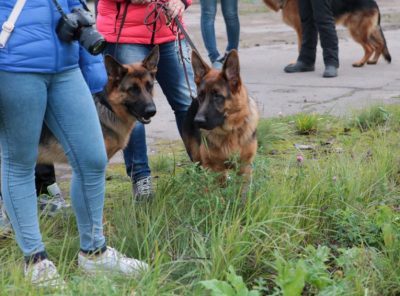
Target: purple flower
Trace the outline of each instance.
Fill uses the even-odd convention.
[[[296,158],[298,163],[303,163],[304,161],[304,157],[301,155],[297,155],[297,157]]]

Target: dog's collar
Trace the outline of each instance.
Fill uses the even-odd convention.
[[[106,93],[105,90],[98,92],[94,94],[93,95],[94,99],[102,105],[104,106],[111,111],[114,112],[111,106],[108,101]]]

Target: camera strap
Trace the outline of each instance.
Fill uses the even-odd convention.
[[[2,30],[0,33],[0,48],[4,48],[13,30],[14,30],[15,24],[26,2],[26,0],[17,0],[15,5],[12,10],[11,13],[8,18],[2,25]]]
[[[68,18],[67,15],[62,8],[60,4],[57,0],[52,0],[57,10],[61,15],[64,19],[66,19]],[[84,9],[85,10],[89,12],[90,12],[89,8],[88,7],[84,1],[83,0],[79,0],[79,1]]]

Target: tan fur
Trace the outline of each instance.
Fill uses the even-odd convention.
[[[99,101],[95,101],[97,111],[102,129],[108,159],[112,158],[116,153],[127,145],[131,132],[135,125],[137,118],[127,110],[125,103],[133,98],[120,86],[122,78],[109,73],[106,89],[107,100],[112,110],[111,110]],[[150,71],[146,68],[145,59],[143,62],[129,65],[120,65],[127,72],[123,74],[125,78],[124,83],[129,85],[124,85],[124,89],[128,89],[131,84],[136,83],[143,90],[148,82],[154,83],[155,78],[156,66],[152,65]],[[42,138],[39,147],[38,163],[50,164],[55,163],[67,163],[68,161],[62,147],[52,134],[44,140]],[[146,103],[153,100],[153,93],[151,92],[144,98],[140,98],[140,102]],[[156,46],[149,56],[152,54],[158,63],[159,52]],[[144,73],[142,76],[137,73]]]
[[[379,23],[379,10],[374,9],[368,10],[358,11],[350,14],[346,14],[335,20],[337,24],[347,27],[353,39],[363,47],[364,51],[364,55],[360,60],[353,63],[353,67],[362,67],[365,63],[372,64],[376,64],[379,58],[387,48]],[[302,35],[301,20],[299,15],[298,0],[286,0],[283,8],[281,9],[283,21],[288,25],[295,29],[298,39],[298,48],[300,52],[302,40]],[[264,0],[266,5],[275,11],[277,7],[282,8],[283,0]],[[374,56],[371,60],[372,54]]]
[[[224,65],[224,69],[221,71],[209,68],[195,51],[192,56],[192,61],[195,73],[195,80],[198,87],[204,83],[206,84],[206,91],[222,93],[226,98],[222,110],[218,110],[224,114],[224,120],[222,125],[210,130],[200,129],[202,139],[200,143],[190,134],[184,136],[184,141],[188,151],[195,162],[199,162],[202,166],[221,173],[226,174],[228,169],[233,168],[234,164],[230,162],[234,156],[238,157],[240,167],[238,171],[239,174],[245,174],[248,179],[251,175],[251,166],[257,151],[257,144],[256,131],[259,117],[257,107],[255,101],[249,97],[247,91],[240,78],[239,73],[233,75],[231,79],[226,78],[229,65]],[[229,54],[226,62],[231,59],[237,59],[238,64],[237,51]],[[226,93],[227,85],[231,89],[230,94]],[[199,67],[204,67],[204,74],[202,71]],[[229,57],[233,54],[233,58]]]

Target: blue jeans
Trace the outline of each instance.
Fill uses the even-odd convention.
[[[200,0],[201,6],[201,30],[204,43],[209,57],[212,63],[220,56],[219,52],[217,48],[215,30],[215,26],[214,26],[217,9],[217,0]],[[239,44],[240,26],[238,14],[238,0],[221,0],[221,7],[226,27],[228,43],[225,51],[228,52],[233,49],[238,49]]]
[[[5,207],[15,232],[17,242],[25,256],[29,256],[44,251],[44,246],[39,228],[34,174],[42,125],[44,121],[60,142],[67,156],[72,169],[71,192],[72,205],[76,214],[80,238],[80,245],[82,250],[95,250],[105,245],[105,238],[103,234],[102,216],[104,200],[105,174],[107,159],[102,133],[93,99],[79,68],[56,74],[24,73],[16,73],[0,71],[0,120],[1,168],[1,188]]]
[[[182,136],[182,127],[186,113],[191,103],[190,93],[186,82],[183,67],[177,54],[176,49],[175,42],[169,42],[160,45],[160,58],[156,78],[162,90],[175,114],[176,121],[179,132]],[[142,123],[137,122],[135,127],[131,134],[127,147],[124,150],[124,157],[127,173],[134,181],[139,180],[150,175],[150,168],[148,163],[146,139],[145,134],[145,128]],[[118,44],[116,54],[115,51],[116,44],[108,44],[105,52],[114,56],[120,63],[127,64],[140,62],[146,57],[153,47],[153,45],[135,44]],[[182,42],[183,52],[186,58],[185,63],[188,74],[192,92],[195,91],[194,79],[192,67],[189,58],[189,48],[184,40]]]

